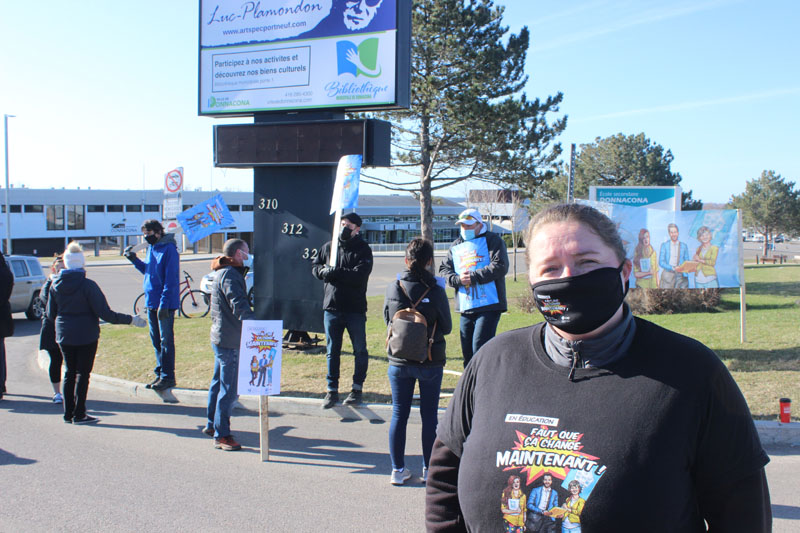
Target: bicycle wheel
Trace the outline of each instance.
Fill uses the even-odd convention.
[[[189,291],[182,297],[180,310],[182,315],[187,318],[198,318],[206,316],[208,314],[210,301],[207,294],[200,290],[194,289]]]
[[[136,298],[133,309],[135,316],[143,316],[146,314],[145,299],[145,293],[142,293]]]

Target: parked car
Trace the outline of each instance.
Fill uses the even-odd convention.
[[[211,293],[212,287],[217,271],[212,271],[203,277],[200,284],[200,289],[205,293],[210,295]],[[248,297],[251,307],[254,307],[253,284],[253,272],[249,270],[245,277],[246,287]]]
[[[14,285],[10,301],[11,313],[24,312],[28,320],[40,320],[44,311],[41,306],[38,296],[46,278],[38,259],[33,256],[11,255],[5,256],[5,260],[14,276]]]

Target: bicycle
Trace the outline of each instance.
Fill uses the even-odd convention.
[[[210,307],[210,295],[198,289],[192,289],[190,282],[195,280],[184,270],[183,272],[184,280],[180,284],[181,289],[179,294],[180,300],[179,314],[187,318],[199,318],[204,317],[208,314]],[[143,291],[136,299],[134,303],[134,314],[139,315],[145,308],[145,294]]]

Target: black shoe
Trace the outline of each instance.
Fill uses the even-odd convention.
[[[330,409],[339,401],[339,397],[338,392],[328,391],[324,399],[322,406],[323,409]]]
[[[358,405],[362,403],[362,390],[352,390],[346,398],[342,404],[350,406],[354,405]]]
[[[161,380],[159,379],[161,378],[157,377],[154,379],[149,383],[145,385],[145,388],[150,389]]]
[[[64,423],[71,424],[73,423],[73,419],[72,418],[68,418],[64,417],[63,419]]]
[[[71,421],[74,425],[81,424],[93,424],[99,422],[99,419],[95,417],[88,415],[84,415],[82,418],[78,419],[79,418],[75,418]]]
[[[214,436],[215,431],[213,427],[205,427],[200,431],[206,435],[212,437]]]
[[[176,380],[168,380],[160,379],[156,383],[152,385],[151,389],[155,391],[162,391],[176,386]]]

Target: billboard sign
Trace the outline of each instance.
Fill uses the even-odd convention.
[[[625,205],[631,207],[646,207],[650,209],[662,209],[676,211],[681,211],[681,187],[675,186],[629,187],[625,186],[590,186],[589,197],[590,201],[602,202]]]
[[[232,0],[200,0],[199,85],[199,115],[243,115],[262,112],[324,108],[365,109],[408,107],[409,79],[408,75],[410,22],[410,2],[406,0],[274,0],[267,2]]]

